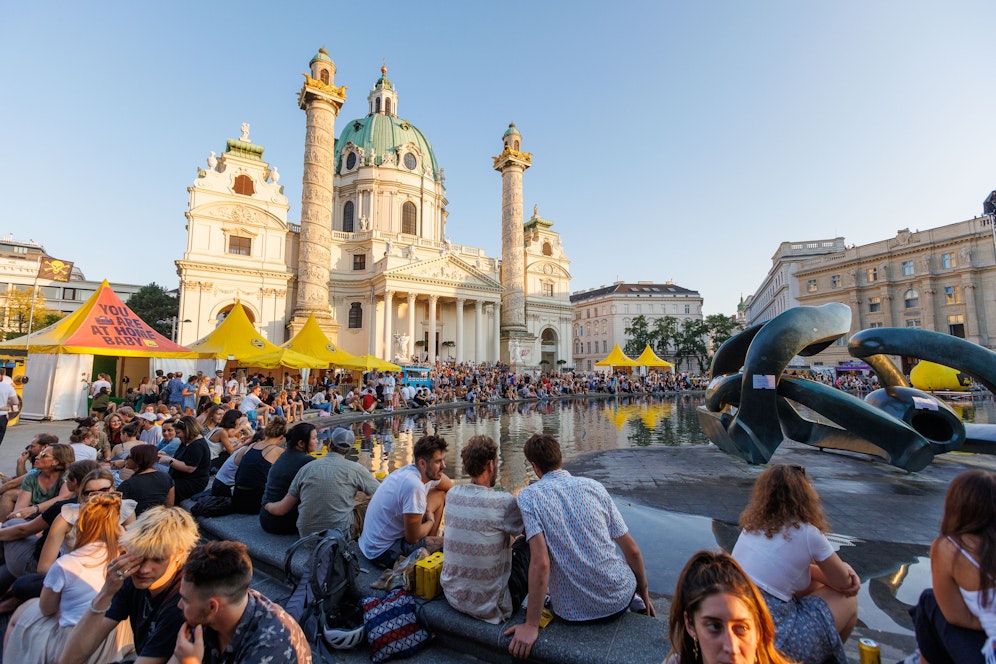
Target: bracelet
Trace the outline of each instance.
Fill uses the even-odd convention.
[[[97,609],[94,605],[96,598],[95,596],[88,606],[88,611],[94,614],[99,615],[104,615],[110,607],[103,609]]]

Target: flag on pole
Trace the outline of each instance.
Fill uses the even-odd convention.
[[[40,260],[39,267],[38,278],[66,282],[70,280],[73,264],[72,262],[67,262],[50,257],[45,257]]]

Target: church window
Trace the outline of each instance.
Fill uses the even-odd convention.
[[[416,234],[416,209],[415,204],[409,201],[404,203],[402,210],[402,233],[414,235]]]
[[[542,254],[546,256],[552,256],[552,245],[548,242],[544,242],[542,246]]]
[[[350,306],[348,317],[348,329],[357,329],[362,328],[363,319],[362,306],[360,302],[353,302]]]
[[[375,100],[375,113],[380,113],[381,109],[381,99],[382,98],[378,97]]]
[[[357,158],[355,152],[350,152],[347,157],[346,162],[346,166],[347,170],[352,170],[356,166]]]
[[[417,160],[414,154],[410,152],[406,152],[403,158],[404,163],[405,167],[411,170],[415,170],[417,166]]]
[[[554,287],[552,283],[543,283],[542,286],[542,295],[549,297],[553,297],[554,293]]]
[[[232,235],[229,236],[228,253],[231,254],[247,256],[251,255],[251,238]]]
[[[520,144],[518,140],[514,140],[513,143],[513,150],[518,151],[519,149]]]
[[[251,177],[243,174],[235,177],[234,184],[234,192],[241,195],[252,196],[254,193],[254,185]]]
[[[354,204],[351,200],[345,203],[343,210],[343,231],[352,233],[354,230]],[[351,154],[350,156],[355,156]]]
[[[389,115],[393,114],[392,113],[391,106],[391,99],[389,98],[385,98],[385,113]]]
[[[366,266],[365,263],[366,254],[353,254],[353,270],[364,270]]]
[[[330,82],[329,74],[328,70],[322,69],[320,73],[320,79],[322,83],[328,85]]]

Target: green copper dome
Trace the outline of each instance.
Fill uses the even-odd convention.
[[[521,136],[520,132],[517,129],[514,123],[510,123],[508,128],[503,135],[503,138],[507,136],[513,135],[517,135]]]
[[[317,54],[313,57],[309,63],[309,66],[313,64],[317,61],[325,62],[330,64],[334,64],[324,47],[319,49]]]
[[[376,155],[376,165],[382,165],[385,154],[394,155],[401,170],[413,170],[407,167],[404,150],[399,156],[395,149],[412,143],[419,149],[425,162],[431,169],[431,177],[437,182],[439,178],[439,168],[431,145],[422,132],[407,121],[392,115],[372,114],[364,118],[354,120],[346,123],[336,143],[334,159],[336,174],[348,170],[343,163],[343,148],[350,142],[363,149],[367,155],[373,150]]]
[[[394,89],[390,81],[386,75],[387,68],[382,66],[381,71],[381,76],[376,82],[374,88],[376,90],[380,90],[385,89],[394,91]]]

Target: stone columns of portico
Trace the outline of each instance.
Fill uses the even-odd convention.
[[[479,299],[475,301],[475,338],[474,361],[478,363],[484,362],[484,340],[482,319],[483,309],[483,301]]]
[[[456,339],[455,356],[456,362],[462,362],[464,359],[464,334],[463,315],[465,303],[465,298],[456,298]]]
[[[977,319],[976,286],[969,275],[963,279],[962,288],[964,295],[966,313],[964,330],[966,340],[979,344],[979,327]]]
[[[394,291],[386,290],[384,294],[384,354],[383,359],[389,361],[393,361],[392,355],[393,343],[393,299]]]
[[[493,361],[496,363],[501,360],[501,302],[497,301],[493,303],[494,309],[493,352]]]
[[[436,315],[438,299],[439,295],[429,295],[428,328],[428,342],[427,346],[428,354],[428,362],[433,365],[436,360]]]
[[[417,295],[414,293],[408,293],[407,298],[408,330],[407,329],[408,345],[405,351],[407,358],[411,358],[414,353],[415,331],[415,308]]]
[[[376,294],[372,294],[370,298],[370,315],[368,341],[368,352],[372,355],[378,355],[377,322],[377,298]]]

